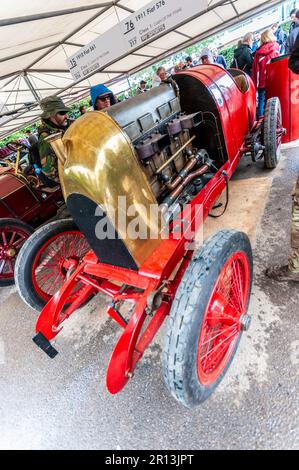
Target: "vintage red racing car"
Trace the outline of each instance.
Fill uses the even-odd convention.
[[[3,159],[0,169],[0,287],[13,284],[16,259],[23,245],[36,228],[55,217],[64,204],[60,185],[51,189],[44,186],[35,175],[24,172],[28,166],[21,166],[20,152],[22,145],[12,146],[16,153],[15,158],[8,161]],[[63,267],[59,268],[59,261],[67,256],[76,256],[82,256],[88,251],[89,247],[85,239],[72,220],[67,221],[57,220],[44,230],[44,236],[40,238],[42,255],[36,254],[34,261],[36,268],[35,276],[31,280],[34,285],[35,308],[42,308],[56,290],[64,281],[64,272]],[[53,257],[55,253],[56,271],[52,269],[49,277],[47,267],[43,265],[43,256],[48,252]],[[45,278],[52,279],[51,285],[45,283]]]
[[[231,230],[222,230],[197,248],[194,243],[196,234],[224,190],[228,191],[229,181],[242,157],[247,154],[254,160],[263,159],[267,169],[275,168],[280,158],[281,140],[285,132],[281,122],[281,109],[279,99],[274,97],[267,101],[264,118],[256,121],[256,90],[250,78],[240,70],[226,70],[216,65],[206,65],[184,71],[174,76],[181,90],[179,99],[171,87],[164,85],[110,108],[105,112],[90,112],[78,119],[61,139],[59,135],[52,136],[51,143],[62,165],[60,176],[66,204],[75,222],[85,236],[92,249],[80,262],[75,256],[65,258],[65,282],[42,310],[37,322],[34,342],[52,358],[58,353],[51,342],[61,330],[64,322],[95,293],[102,293],[112,299],[106,311],[123,329],[109,363],[106,381],[109,392],[117,394],[133,376],[137,363],[167,317],[167,328],[163,356],[163,371],[166,385],[173,396],[186,407],[193,407],[208,398],[224,376],[235,354],[242,334],[251,325],[248,310],[252,281],[253,260],[250,242],[245,234]],[[36,270],[31,253],[37,251],[35,244],[31,247],[28,240],[18,271],[18,287],[29,306],[31,301],[27,294],[26,273]],[[147,236],[136,238],[129,235],[127,229],[137,218],[147,227]],[[124,214],[125,228],[121,222],[120,197],[135,211]],[[114,232],[114,237],[100,238],[98,230],[104,220],[107,232]],[[153,206],[158,208],[159,223],[153,222],[149,212]],[[169,232],[167,238],[162,236],[166,226]]]

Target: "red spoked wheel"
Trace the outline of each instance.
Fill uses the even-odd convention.
[[[25,302],[32,308],[36,310],[40,310],[62,286],[64,283],[74,271],[90,249],[87,241],[72,220],[58,220],[42,227],[36,231],[23,247],[17,262],[15,271],[16,285],[20,295]],[[83,286],[79,282],[67,299],[66,305],[74,302]]]
[[[246,313],[248,301],[250,282],[250,268],[249,261],[244,252],[238,252],[233,254],[226,263],[219,276],[204,315],[198,346],[197,367],[198,376],[200,381],[203,385],[210,386],[219,378],[229,362],[236,345],[240,332],[248,327]]]
[[[35,257],[32,269],[32,279],[36,292],[47,302],[61,287],[65,280],[76,268],[84,256],[89,251],[89,246],[82,233],[77,230],[66,231],[52,237],[39,250]],[[69,304],[73,301],[76,296],[75,290],[69,298]]]
[[[1,219],[0,222],[0,286],[6,286],[14,284],[14,275],[16,258],[23,244],[33,232],[33,228],[21,221],[14,219]]]
[[[204,243],[200,250],[196,252],[187,270],[177,291],[168,320],[163,359],[163,367],[165,383],[173,396],[186,407],[191,408],[203,402],[211,395],[225,375],[236,352],[243,331],[248,329],[250,324],[250,318],[247,313],[252,283],[253,264],[251,247],[247,236],[243,233],[231,230],[219,232]]]

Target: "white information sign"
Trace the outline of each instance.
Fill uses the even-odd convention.
[[[74,80],[79,80],[112,62],[130,53],[163,34],[173,29],[188,19],[206,10],[208,6],[208,0],[155,0],[134,13],[118,24],[81,49],[75,54],[67,59],[67,63]]]

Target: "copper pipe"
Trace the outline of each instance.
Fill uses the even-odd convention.
[[[178,197],[186,186],[194,179],[202,175],[210,170],[209,166],[208,165],[204,165],[199,169],[189,174],[175,190],[169,195],[169,199],[174,200]]]
[[[176,153],[159,168],[156,172],[156,174],[158,174],[162,172],[179,154],[197,137],[195,136],[194,136],[186,142]]]
[[[173,180],[173,181],[167,184],[167,188],[169,191],[173,191],[184,179],[185,178],[179,175]],[[198,160],[197,159],[193,157],[187,164],[180,173],[182,173],[183,172],[187,174],[185,176],[195,167],[198,162]]]

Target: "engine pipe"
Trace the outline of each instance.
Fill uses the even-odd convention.
[[[201,149],[194,155],[193,156],[183,169],[178,175],[172,182],[167,183],[167,189],[170,191],[174,191],[179,184],[188,176],[190,172],[199,162],[203,162],[203,163],[209,160],[209,156],[206,150],[202,149]]]
[[[210,165],[206,164],[202,166],[202,167],[195,171],[189,174],[175,190],[163,201],[163,205],[169,207],[172,205],[177,198],[182,192],[185,187],[193,180],[201,176],[209,171],[210,171]]]
[[[156,175],[160,174],[176,157],[197,137],[195,136],[194,136],[186,142],[179,150],[168,160],[156,171]]]

